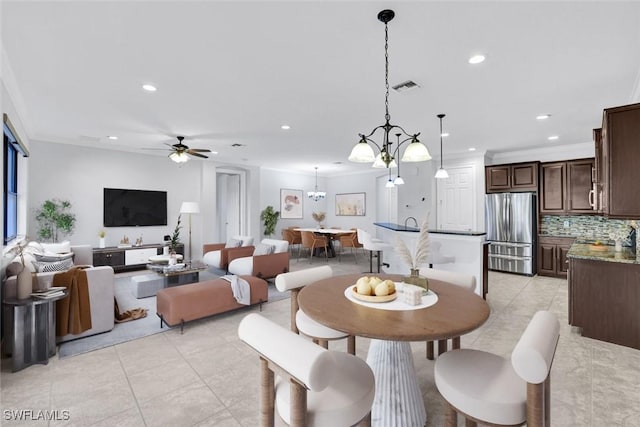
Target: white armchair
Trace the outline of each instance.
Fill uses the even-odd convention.
[[[229,260],[228,269],[229,273],[237,275],[248,275],[266,279],[275,277],[279,274],[289,272],[289,254],[288,250],[289,244],[287,240],[263,239],[260,244],[256,246],[252,254],[243,256],[236,252],[229,254]]]
[[[229,253],[234,252],[238,253],[241,256],[247,256],[253,254],[253,237],[249,236],[234,236],[224,243],[203,244],[203,262],[208,266],[223,270],[227,269],[229,261]]]

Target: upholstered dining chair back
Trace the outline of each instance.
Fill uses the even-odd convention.
[[[325,348],[328,348],[328,341],[347,338],[347,352],[351,354],[355,354],[355,336],[350,335],[325,326],[315,321],[308,316],[299,308],[298,299],[298,295],[301,289],[305,286],[319,280],[327,279],[333,276],[333,272],[330,266],[323,266],[298,271],[280,274],[276,276],[275,283],[277,289],[281,292],[291,291],[290,306],[290,327],[292,331],[309,337],[316,343]]]
[[[292,426],[349,426],[359,424],[365,426],[370,426],[370,412],[375,393],[375,382],[372,370],[362,359],[349,354],[330,351],[316,345],[256,313],[252,313],[243,318],[238,328],[238,337],[260,355],[260,425],[264,427],[274,427],[276,409],[284,422]],[[274,371],[278,373],[278,380],[275,379]]]
[[[313,254],[314,249],[320,247],[324,248],[325,256],[328,263],[327,245],[328,245],[326,237],[322,236],[316,236],[313,232],[309,231],[301,231],[301,239],[302,247],[309,249],[309,262],[311,262]]]
[[[459,286],[474,292],[476,288],[476,280],[475,276],[470,274],[429,268],[420,268],[420,274],[430,279],[442,281],[458,286]]]
[[[467,349],[452,350],[440,356],[435,364],[434,375],[437,388],[447,403],[445,411],[446,426],[457,426],[457,412],[463,414],[467,420],[466,426],[478,423],[494,425],[521,425],[526,423],[528,427],[550,426],[550,372],[559,338],[559,323],[555,315],[548,311],[538,311],[534,315],[514,348],[510,358],[506,358],[489,352]]]
[[[475,276],[465,273],[456,272],[441,270],[430,268],[421,268],[420,273],[421,275],[431,279],[442,281],[458,286],[459,286],[474,292],[476,287],[476,281]],[[426,356],[429,361],[434,359],[434,341],[426,341]],[[438,341],[438,354],[441,354],[447,351],[448,343],[446,339]],[[460,337],[454,337],[452,340],[452,348],[455,349],[460,348]]]
[[[325,279],[333,276],[333,272],[331,266],[321,266],[298,271],[280,274],[276,276],[275,281],[276,288],[281,292],[285,292],[289,291],[291,294],[291,308],[290,312],[291,330],[296,333],[299,333],[295,320],[296,314],[299,310],[298,299],[298,292],[305,286],[316,281]]]

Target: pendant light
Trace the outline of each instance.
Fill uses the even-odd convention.
[[[400,161],[398,157],[400,147],[405,143],[409,142],[405,150],[401,160],[405,162],[418,162],[430,160],[431,156],[426,146],[418,140],[419,133],[410,135],[400,126],[391,124],[389,110],[389,72],[388,39],[388,23],[394,18],[395,14],[393,10],[384,10],[378,13],[378,19],[385,24],[385,96],[385,123],[376,127],[367,135],[359,134],[360,140],[353,148],[348,159],[354,162],[368,163],[373,162],[373,167],[390,168],[399,166]],[[400,131],[399,135],[405,135],[405,139],[401,141],[399,137],[395,149],[392,147],[393,143],[389,138],[392,131]],[[371,138],[378,130],[382,130],[382,141],[380,145]],[[378,150],[377,156],[371,144]]]
[[[404,183],[404,181],[400,174],[400,166],[398,162],[397,169],[398,167],[397,174],[397,175],[393,182],[394,185],[403,185]],[[402,134],[398,133],[396,135],[399,145],[399,139],[401,135]]]
[[[442,126],[442,120],[445,116],[445,114],[438,114],[437,117],[439,118],[440,122],[440,142],[441,158],[440,167],[436,173],[435,176],[436,179],[445,179],[449,177],[448,173],[447,172],[443,167],[443,144],[442,137],[443,139],[442,133],[443,135]]]
[[[317,174],[318,167],[316,165],[315,170],[315,191],[311,191],[307,193],[308,198],[314,200],[312,201],[317,201],[326,197],[326,192],[324,192],[318,191],[318,187]]]

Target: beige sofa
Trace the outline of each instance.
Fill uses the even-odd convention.
[[[114,298],[115,294],[114,281],[114,270],[108,266],[86,268],[89,288],[89,296],[91,311],[92,328],[80,334],[74,335],[70,334],[57,338],[58,343],[113,330],[114,325]],[[92,265],[92,258],[93,254],[91,245],[72,245],[71,250],[74,254],[74,265]],[[34,273],[34,287],[40,289],[50,287],[56,272],[48,272],[44,273]],[[9,276],[2,285],[2,298],[16,298],[16,276]],[[12,320],[9,308],[3,306],[3,325],[5,342],[11,342]],[[11,265],[6,272],[8,276],[14,273]]]

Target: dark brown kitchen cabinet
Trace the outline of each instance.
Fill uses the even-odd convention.
[[[540,236],[538,243],[538,275],[563,278],[567,278],[568,265],[567,260],[567,255],[570,247],[575,240],[572,238],[552,237]]]
[[[568,282],[569,324],[581,328],[582,336],[640,349],[640,316],[638,316],[638,306],[640,302],[640,284],[637,279],[640,275],[640,265],[632,263],[623,263],[586,259],[570,258],[570,273]]]
[[[590,197],[593,188],[592,179],[594,163],[594,158],[564,161],[560,162],[544,163],[540,164],[540,214],[568,214],[593,213]]]
[[[521,163],[502,165],[485,166],[486,184],[486,193],[500,192],[537,191],[538,183],[538,162]]]
[[[619,218],[638,218],[640,214],[640,197],[637,197],[636,191],[640,178],[640,112],[640,103],[604,110],[602,128],[602,173],[599,177],[601,182],[602,198],[602,212],[610,217]]]

